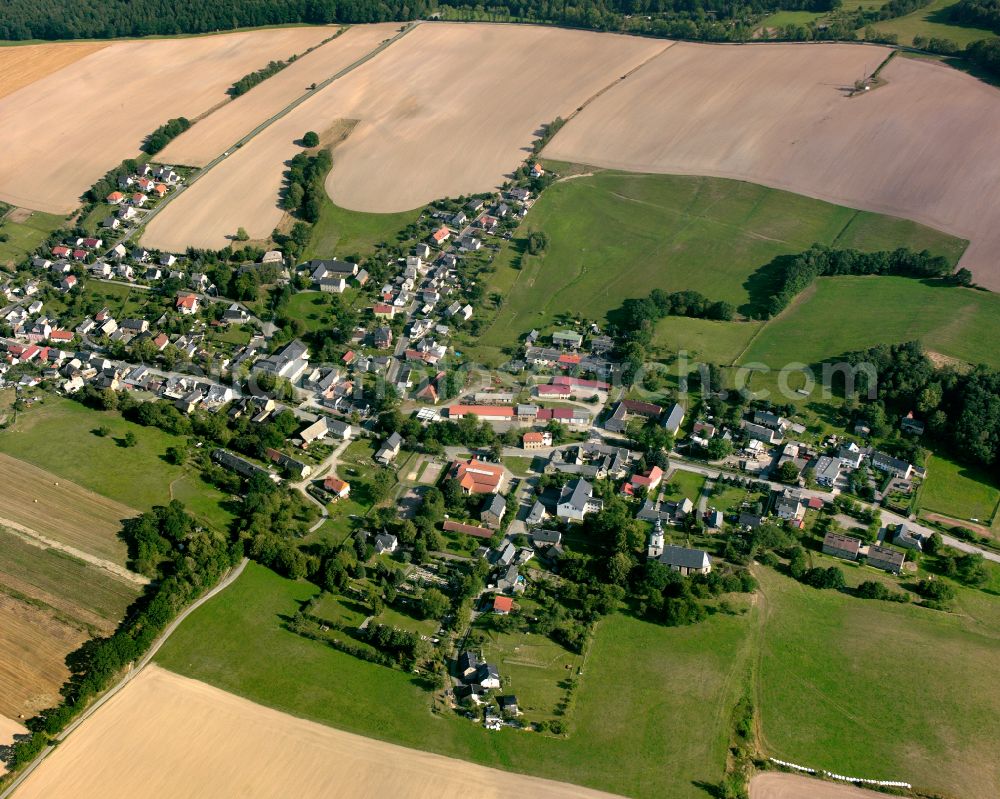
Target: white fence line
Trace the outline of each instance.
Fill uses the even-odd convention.
[[[900,781],[878,780],[848,776],[815,769],[770,757],[770,761],[786,768],[815,775],[821,775],[832,779],[855,783],[859,783],[887,787],[904,788],[908,790],[912,789],[912,784]]]

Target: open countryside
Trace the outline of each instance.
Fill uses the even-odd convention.
[[[621,0],[562,6],[527,0],[472,7],[453,0],[195,4],[159,0],[110,7],[107,0],[7,0],[0,24],[0,478],[0,799],[43,797],[511,796],[659,799],[995,799],[1000,779],[1000,695],[989,678],[1000,655],[1000,219],[1000,14],[993,0],[774,0],[737,8],[709,0],[638,8]]]

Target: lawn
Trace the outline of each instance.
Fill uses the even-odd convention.
[[[65,224],[64,217],[35,211],[23,212],[19,209],[16,209],[0,222],[0,234],[7,235],[7,241],[0,241],[0,265],[15,265],[41,245],[52,232]],[[16,218],[26,213],[28,217],[20,221],[12,221],[11,216]]]
[[[697,507],[706,479],[703,475],[688,471],[676,470],[664,481],[661,494],[664,499],[678,501],[688,497]]]
[[[880,33],[896,33],[900,44],[907,45],[911,44],[915,35],[946,39],[963,47],[973,41],[995,37],[995,33],[988,29],[952,24],[948,21],[948,9],[959,0],[933,0],[930,4],[911,13],[895,19],[875,23],[876,30]]]
[[[535,457],[505,456],[502,459],[504,466],[516,475],[523,475],[529,473],[532,469]]]
[[[846,276],[819,279],[796,299],[783,313],[768,322],[740,359],[741,363],[762,362],[776,369],[793,362],[813,364],[853,351],[880,344],[900,343],[918,339],[929,350],[963,361],[1000,367],[1000,349],[994,345],[1000,338],[1000,295],[968,289],[929,285],[917,280],[899,277],[868,277]]]
[[[292,319],[300,320],[304,325],[306,332],[314,332],[326,328],[332,328],[334,324],[333,317],[328,313],[335,295],[317,291],[303,291],[292,295],[283,309],[282,313]],[[356,288],[348,291],[356,293]]]
[[[767,569],[757,570],[764,591],[762,649],[759,672],[762,733],[767,754],[809,766],[867,778],[906,780],[922,791],[976,799],[991,799],[1000,783],[1000,688],[989,678],[1000,655],[999,600],[980,592],[962,591],[975,596],[963,613],[942,613],[910,605],[860,600],[837,592],[812,589]]]
[[[766,297],[751,275],[778,255],[803,251],[816,242],[873,249],[892,248],[905,244],[933,250],[956,260],[965,243],[912,222],[871,214],[744,182],[706,177],[634,174],[606,171],[553,185],[539,199],[512,242],[503,246],[487,289],[507,295],[503,307],[476,344],[474,355],[480,359],[495,356],[532,328],[545,328],[571,313],[590,319],[602,319],[626,298],[644,296],[654,288],[699,291],[714,300],[725,300],[751,311],[760,308]],[[721,345],[710,344],[709,328],[701,327],[699,349],[732,354],[748,331],[733,331]],[[525,253],[527,233],[539,230],[547,232],[550,246],[542,256]],[[669,341],[669,333],[660,336],[660,344]]]
[[[581,784],[636,797],[705,799],[700,783],[718,783],[725,760],[729,712],[736,698],[747,657],[747,617],[718,616],[691,628],[662,628],[619,615],[601,621],[568,719],[570,734],[565,740],[508,730],[493,734],[459,717],[431,712],[430,696],[412,675],[367,663],[286,631],[281,623],[318,590],[307,583],[288,581],[252,563],[235,584],[193,613],[156,655],[160,665],[290,713],[367,736],[493,766]]]
[[[784,27],[790,25],[798,25],[807,26],[810,22],[814,22],[824,17],[824,13],[820,12],[800,11],[795,11],[783,10],[770,15],[763,19],[759,25],[763,28],[773,28]]]
[[[324,196],[324,200],[319,219],[313,228],[311,239],[304,253],[304,258],[345,258],[356,255],[362,257],[370,255],[380,243],[396,243],[396,235],[419,217],[422,208],[396,213],[380,214],[351,211],[336,206]]]
[[[141,426],[125,420],[116,412],[96,411],[70,400],[47,397],[44,401],[18,414],[17,423],[0,433],[0,451],[21,459],[73,481],[86,488],[140,510],[168,502],[173,488],[193,513],[207,523],[220,526],[232,517],[218,504],[225,500],[225,495],[192,475],[188,475],[183,467],[169,464],[164,457],[167,448],[184,441],[156,428]],[[127,431],[133,432],[138,441],[135,447],[123,447],[122,441]],[[101,438],[93,431],[102,426],[109,427],[110,435]]]
[[[943,456],[933,456],[928,465],[928,476],[924,482],[920,496],[920,510],[937,512],[961,520],[978,519],[984,526],[989,526],[1000,501],[1000,491],[994,478],[983,470],[960,464]]]

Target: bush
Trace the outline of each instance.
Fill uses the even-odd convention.
[[[312,148],[319,145],[319,137],[317,133],[313,131],[308,131],[303,136],[303,145],[308,148]]]

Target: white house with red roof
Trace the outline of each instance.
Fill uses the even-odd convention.
[[[175,306],[178,311],[185,315],[193,315],[198,311],[199,305],[198,297],[193,294],[184,294],[177,297]]]

